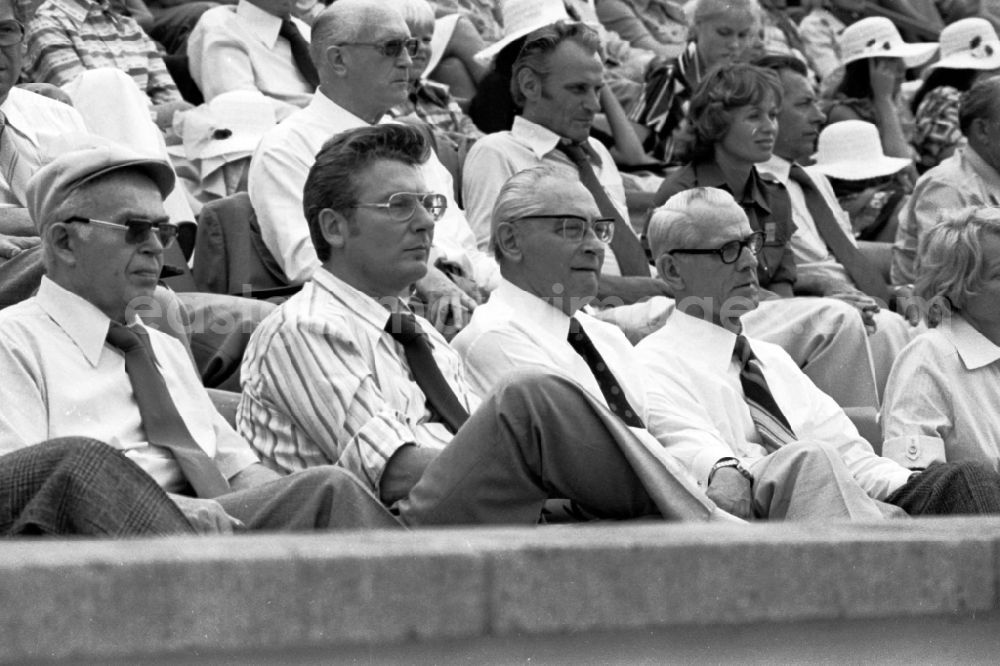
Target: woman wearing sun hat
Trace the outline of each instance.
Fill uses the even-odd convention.
[[[860,240],[891,241],[895,239],[895,212],[910,189],[907,177],[902,179],[903,171],[912,164],[912,159],[886,156],[883,152],[878,131],[873,124],[858,120],[850,120],[826,126],[820,134],[813,168],[828,177],[841,206],[850,216],[852,225]]]
[[[840,41],[844,74],[841,82],[825,105],[829,124],[847,120],[863,120],[875,124],[878,128],[883,150],[887,155],[897,157],[912,157],[913,151],[904,133],[899,96],[906,69],[921,66],[932,58],[938,47],[937,43],[905,43],[891,20],[881,17],[869,17],[861,20],[845,28]]]
[[[910,104],[915,116],[915,130],[912,142],[918,153],[918,169],[922,172],[936,165],[951,154],[962,138],[958,117],[959,98],[977,79],[997,73],[1000,68],[1000,39],[990,22],[981,18],[967,18],[948,25],[940,35],[941,59],[929,67],[923,83]]]

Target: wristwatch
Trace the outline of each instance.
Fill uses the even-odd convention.
[[[717,461],[712,467],[708,476],[708,485],[710,485],[715,474],[720,468],[730,467],[734,468],[746,479],[752,484],[754,480],[752,473],[744,467],[738,459],[734,457],[724,457]]]

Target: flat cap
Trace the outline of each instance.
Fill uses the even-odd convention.
[[[71,150],[63,153],[41,168],[29,179],[26,189],[27,208],[36,228],[47,222],[52,212],[57,210],[71,194],[85,184],[105,174],[124,169],[136,169],[144,173],[155,183],[164,198],[174,189],[175,175],[170,165],[164,160],[145,156],[121,145],[102,140],[94,145]]]

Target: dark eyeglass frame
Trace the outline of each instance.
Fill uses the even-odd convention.
[[[615,229],[615,219],[608,217],[599,217],[592,220],[578,215],[568,214],[557,215],[553,214],[542,214],[538,215],[528,215],[511,221],[514,222],[529,220],[562,220],[560,231],[562,237],[567,240],[577,242],[582,241],[588,228],[593,231],[598,240],[605,243],[610,243],[613,238]],[[578,227],[579,231],[567,232],[567,222],[582,222],[584,226]]]
[[[122,223],[113,222],[80,216],[73,216],[63,221],[65,223],[81,223],[109,227],[125,231],[125,242],[130,245],[138,245],[147,241],[155,231],[161,246],[165,249],[171,246],[177,237],[178,225],[166,221],[160,222],[143,219],[129,219]]]
[[[717,248],[711,249],[676,249],[666,252],[671,255],[680,254],[716,254],[724,264],[732,264],[739,260],[744,248],[748,249],[754,256],[758,255],[765,245],[765,233],[761,231],[755,231],[743,239],[730,241]]]
[[[25,32],[24,25],[19,21],[12,19],[8,20],[0,21],[0,47],[12,46],[24,42]],[[2,29],[9,26],[16,26],[17,36],[16,40],[11,36],[7,36]]]
[[[392,58],[398,58],[404,48],[411,58],[417,54],[420,44],[420,39],[411,37],[386,40],[382,42],[348,42],[337,44],[339,46],[368,46],[373,48],[384,56]]]
[[[349,208],[370,208],[385,209],[391,218],[396,221],[403,222],[412,219],[419,205],[437,222],[447,210],[447,198],[442,194],[437,193],[397,192],[390,195],[384,203],[356,203]],[[405,208],[393,203],[401,199],[413,202]]]

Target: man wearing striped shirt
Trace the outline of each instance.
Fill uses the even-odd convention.
[[[320,151],[306,181],[303,199],[312,239],[322,265],[302,289],[259,326],[252,337],[243,365],[243,394],[238,413],[239,429],[270,466],[287,471],[335,462],[356,474],[407,524],[535,523],[547,498],[569,498],[596,516],[620,518],[656,514],[675,519],[727,519],[659,446],[649,448],[600,402],[569,379],[538,373],[512,374],[480,402],[468,386],[459,356],[425,319],[413,316],[403,299],[412,283],[424,275],[436,218],[443,212],[444,198],[428,192],[419,168],[431,153],[420,131],[406,126],[378,125],[349,130],[334,137]]]

